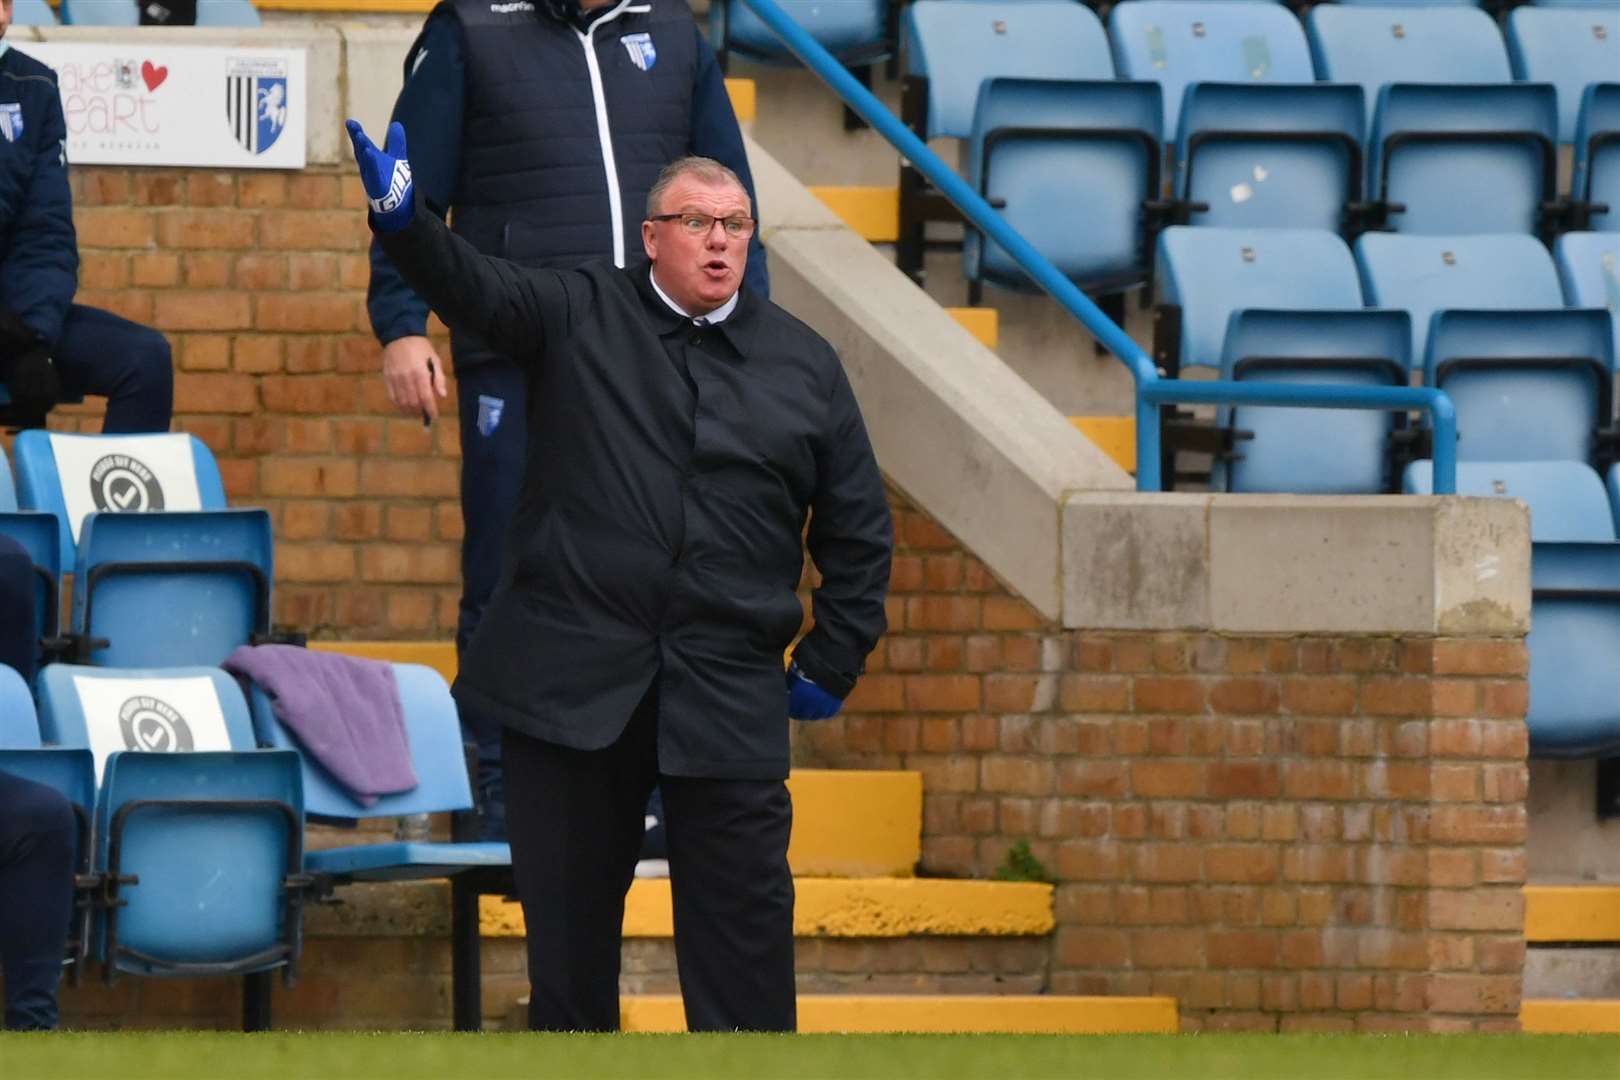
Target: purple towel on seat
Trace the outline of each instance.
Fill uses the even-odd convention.
[[[239,646],[223,663],[224,670],[258,684],[269,697],[274,715],[312,756],[361,804],[375,805],[378,796],[406,791],[417,786],[397,683],[389,663],[286,645]]]

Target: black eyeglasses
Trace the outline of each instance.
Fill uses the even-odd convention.
[[[651,216],[648,220],[656,222],[677,221],[685,232],[693,236],[704,236],[708,234],[716,222],[720,223],[728,237],[739,239],[748,238],[753,234],[756,226],[755,219],[745,216],[718,217],[698,212],[681,212]]]

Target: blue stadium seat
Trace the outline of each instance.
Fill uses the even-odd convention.
[[[848,67],[866,66],[889,55],[893,48],[888,21],[889,0],[777,0],[780,7],[817,41]],[[709,40],[713,45],[725,71],[729,65],[729,53],[753,62],[797,63],[778,37],[747,6],[734,0],[714,0],[709,7]]]
[[[46,0],[14,0],[12,19],[12,23],[19,26],[55,26],[59,22]]]
[[[53,515],[41,512],[14,511],[0,513],[0,534],[17,541],[28,553],[33,563],[36,579],[35,611],[36,635],[39,639],[54,638],[60,631],[59,601],[61,576],[58,543],[58,523]]]
[[[302,757],[307,813],[342,824],[412,814],[462,811],[473,807],[457,711],[443,678],[431,668],[412,664],[394,664],[418,786],[407,792],[382,796],[370,807],[356,800],[319,764],[307,756]],[[509,846],[499,843],[416,843],[388,842],[339,847],[307,853],[306,865],[312,870],[333,874],[340,882],[398,880],[445,877],[467,869],[509,866]],[[249,691],[252,722],[261,745],[298,750],[299,743],[275,715],[269,697],[254,684]]]
[[[1557,88],[1560,142],[1568,143],[1574,140],[1581,99],[1588,85],[1620,79],[1620,2],[1605,8],[1548,8],[1520,7],[1510,11],[1507,21],[1507,44],[1514,78],[1527,82],[1554,84]]]
[[[59,522],[60,563],[72,565],[82,520],[91,511],[155,510],[223,510],[228,506],[219,469],[208,447],[192,435],[181,433],[133,435],[73,435],[30,429],[19,434],[14,445],[19,502],[22,508],[55,513]]]
[[[1355,242],[1356,258],[1368,306],[1408,310],[1412,317],[1414,364],[1425,358],[1432,313],[1445,309],[1531,309],[1564,307],[1563,294],[1548,250],[1533,237],[1521,234],[1441,237],[1366,233]]]
[[[60,8],[61,21],[68,25],[114,27],[133,27],[138,25],[139,13],[136,4],[128,0],[62,0]]]
[[[1158,81],[1164,89],[1164,131],[1176,133],[1185,87],[1200,82],[1273,83],[1309,83],[1315,80],[1309,50],[1296,16],[1281,5],[1210,0],[1201,3],[1182,0],[1123,0],[1109,14],[1109,32],[1118,75],[1125,79]]]
[[[923,138],[970,138],[981,84],[987,79],[1002,77],[1068,80],[1108,80],[1116,74],[1102,25],[1089,9],[1074,3],[1014,3],[979,0],[915,0],[904,11],[908,85],[907,121]]]
[[[1605,310],[1440,310],[1432,318],[1425,367],[1425,383],[1448,393],[1458,413],[1458,460],[1494,461],[1576,461],[1613,460],[1614,449],[1612,376],[1614,349],[1610,318]]]
[[[1355,264],[1347,244],[1335,233],[1315,230],[1269,229],[1245,230],[1176,226],[1159,234],[1155,280],[1161,305],[1156,326],[1155,360],[1169,371],[1198,366],[1219,366],[1229,319],[1233,313],[1248,308],[1303,310],[1360,309],[1363,305]]]
[[[969,180],[980,194],[1000,209],[1004,219],[1081,288],[1108,293],[1143,282],[1150,267],[1148,225],[1142,204],[1160,197],[1160,89],[1155,83],[1083,82],[995,78],[981,84],[968,155]],[[1010,288],[1029,288],[1026,274],[1004,250],[970,227],[963,237],[963,273],[974,286],[983,281]]]
[[[334,884],[448,878],[452,893],[452,950],[458,961],[454,970],[454,1020],[457,1030],[476,1030],[480,1024],[478,895],[512,892],[509,845],[484,842],[383,842],[338,847],[306,853],[306,867]],[[311,757],[302,756],[308,813],[322,820],[343,824],[387,816],[469,810],[473,804],[456,708],[443,678],[431,669],[420,665],[393,664],[418,786],[410,791],[381,797],[371,807],[356,801]],[[249,693],[253,722],[262,744],[290,749],[298,743],[275,716],[270,701],[260,687],[252,686]]]
[[[1362,198],[1364,110],[1359,86],[1200,83],[1189,86],[1183,96],[1175,158],[1174,193],[1188,207],[1179,223],[1204,226],[1317,228],[1338,231],[1346,226],[1346,207]]]
[[[1319,4],[1308,13],[1306,25],[1317,78],[1334,83],[1360,83],[1364,88],[1370,128],[1381,87],[1388,83],[1506,83],[1512,78],[1501,32],[1488,14],[1469,6],[1403,6]]]
[[[1577,758],[1612,756],[1620,751],[1620,666],[1612,661],[1620,652],[1620,589],[1566,589],[1537,586],[1532,591],[1532,618],[1527,640],[1529,659],[1529,701],[1527,720],[1531,756]]]
[[[1620,361],[1620,233],[1567,233],[1558,238],[1553,250],[1566,302],[1571,308],[1607,309],[1613,325],[1615,357]]]
[[[1535,6],[1542,7],[1562,8],[1566,7],[1587,8],[1608,8],[1613,6],[1614,0],[1530,0]]]
[[[1589,85],[1581,99],[1576,128],[1571,195],[1575,207],[1571,225],[1576,230],[1620,231],[1620,81]]]
[[[0,664],[0,749],[37,749],[41,744],[37,717],[31,690],[19,672],[7,665]]]
[[[1602,479],[1592,467],[1579,461],[1459,461],[1457,467],[1457,495],[1515,498],[1525,503],[1530,510],[1532,540],[1537,544],[1611,542],[1616,538],[1615,525]],[[1420,461],[1409,464],[1403,477],[1402,490],[1409,494],[1433,494],[1432,461]]]
[[[1214,490],[1308,494],[1381,493],[1391,489],[1388,462],[1390,435],[1405,422],[1401,414],[1383,411],[1233,407],[1219,412],[1218,425],[1250,434],[1234,442],[1231,460],[1217,463],[1212,480]],[[1398,311],[1299,311],[1250,309],[1232,312],[1226,332],[1221,367],[1222,379],[1346,386],[1408,386],[1410,330],[1408,314]]]
[[[244,975],[282,968],[290,979],[301,941],[301,900],[309,882],[302,874],[303,799],[298,755],[285,750],[256,750],[245,701],[235,681],[215,667],[115,671],[55,663],[42,672],[39,691],[41,735],[46,743],[90,752],[99,775],[93,827],[94,869],[106,892],[105,911],[97,914],[94,950],[110,981],[116,972],[161,976]]]
[[[198,0],[195,25],[201,27],[255,28],[262,25],[262,20],[253,4],[248,0]]]
[[[79,658],[102,667],[163,667],[219,664],[233,649],[269,632],[271,583],[273,579],[271,522],[264,509],[150,514],[93,513],[84,520],[75,567],[72,627],[80,642]]]
[[[1540,84],[1448,85],[1394,82],[1381,88],[1368,154],[1368,188],[1381,209],[1379,220],[1397,231],[1430,234],[1525,232],[1550,232],[1557,223],[1557,100],[1553,86]]]

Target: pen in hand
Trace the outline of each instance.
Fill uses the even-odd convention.
[[[427,365],[429,377],[429,392],[431,395],[433,381],[436,376],[436,371],[433,359],[430,357],[427,361]],[[428,411],[424,408],[422,412],[422,420],[424,428],[431,428],[432,419]]]

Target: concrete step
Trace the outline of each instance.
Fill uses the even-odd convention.
[[[1570,885],[1534,884],[1525,886],[1525,932],[1527,944],[1568,943],[1620,943],[1620,883]]]
[[[1620,999],[1525,999],[1521,1005],[1520,1021],[1523,1032],[1534,1034],[1620,1034]]]
[[[1174,1033],[1178,1031],[1176,1002],[1168,997],[1116,998],[1097,997],[962,995],[801,995],[798,1000],[799,1030],[804,1033],[1048,1033],[1077,1034]],[[678,1032],[686,1030],[681,1000],[677,994],[623,998],[621,1005],[621,1023],[626,1032]]]
[[[881,878],[854,879],[796,878],[795,934],[800,937],[859,938],[891,938],[918,935],[957,936],[1031,936],[1048,934],[1053,927],[1052,886],[1038,883]],[[635,880],[627,898],[623,932],[627,938],[667,938],[673,935],[672,899],[667,879]],[[525,932],[521,906],[498,897],[481,897],[480,920],[483,937],[522,936]]]

